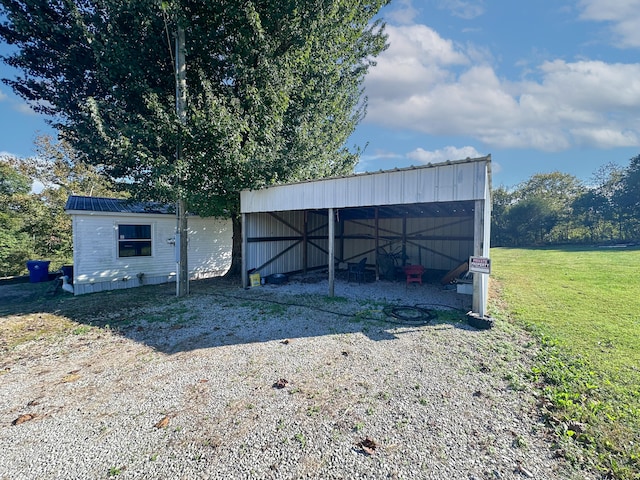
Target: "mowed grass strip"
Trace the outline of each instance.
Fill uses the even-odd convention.
[[[537,334],[544,346],[532,375],[542,383],[543,398],[548,402],[549,418],[556,428],[567,457],[580,463],[591,463],[611,478],[640,480],[640,248],[572,248],[529,249],[492,248],[492,278],[499,286],[501,300],[507,311],[502,313],[524,324]],[[571,446],[580,446],[574,451],[570,451]]]

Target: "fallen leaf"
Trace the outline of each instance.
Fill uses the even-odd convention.
[[[37,414],[25,414],[21,415],[16,419],[12,422],[12,425],[19,425],[28,421],[35,419],[37,416]]]
[[[290,341],[289,339],[286,339],[281,342],[281,343],[285,345],[287,345],[291,342]]]
[[[164,417],[154,425],[155,428],[160,429],[167,427],[169,423],[169,416],[166,416]]]
[[[66,375],[61,379],[62,384],[63,383],[69,383],[77,381],[81,376],[77,373],[70,373]]]
[[[288,383],[288,381],[286,379],[282,378],[273,384],[274,389],[275,388],[281,389],[284,388]]]
[[[208,381],[208,379],[201,379],[200,378],[199,383],[207,383]]]
[[[377,445],[374,440],[371,439],[367,437],[361,441],[357,444],[365,453],[369,455],[373,455],[374,454],[377,447]]]
[[[520,464],[518,462],[518,464],[515,470],[516,472],[520,473],[529,478],[534,478],[534,474]]]
[[[36,399],[32,400],[27,403],[27,406],[31,407],[32,406],[36,406],[40,404],[40,401]]]

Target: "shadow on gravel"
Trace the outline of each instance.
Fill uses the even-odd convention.
[[[45,336],[48,319],[63,317],[77,324],[110,329],[125,337],[167,354],[232,345],[274,341],[347,333],[360,333],[375,341],[391,341],[410,329],[431,325],[435,328],[462,328],[472,333],[477,331],[465,323],[465,314],[459,310],[436,311],[437,318],[412,318],[407,321],[387,316],[383,310],[385,305],[375,301],[355,300],[312,293],[294,293],[296,289],[283,293],[276,289],[241,289],[235,279],[216,278],[190,282],[190,296],[183,298],[175,298],[175,284],[156,285],[77,296],[64,292],[52,293],[52,282],[0,285],[0,324],[18,319],[24,329],[34,328],[29,323],[36,323]],[[0,334],[5,335],[8,329],[0,329]],[[0,338],[5,345],[11,342]]]

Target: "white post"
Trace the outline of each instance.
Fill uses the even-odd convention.
[[[484,226],[484,201],[476,199],[474,209],[474,256],[483,256]],[[485,316],[485,304],[484,299],[486,295],[484,291],[485,282],[483,280],[483,274],[479,273],[473,273],[473,286],[472,307],[472,311],[483,317]]]

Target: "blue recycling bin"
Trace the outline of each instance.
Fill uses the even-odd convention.
[[[26,264],[28,270],[30,274],[30,282],[35,283],[48,281],[49,272],[48,272],[50,261],[34,260],[29,260]]]

